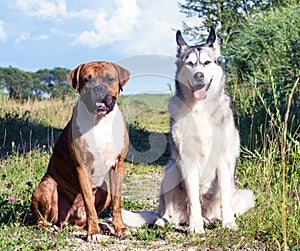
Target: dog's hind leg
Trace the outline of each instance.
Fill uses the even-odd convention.
[[[187,201],[186,199],[187,197],[186,191],[182,185],[182,178],[178,169],[174,161],[169,161],[165,168],[165,172],[161,186],[159,200],[159,205],[157,211],[159,218],[155,221],[155,226],[164,227],[166,222],[176,225],[183,224],[188,222]]]
[[[80,230],[87,226],[87,218],[86,209],[82,194],[80,193],[74,198],[70,193],[69,195],[65,189],[63,194],[59,192],[59,222],[68,222],[73,225],[77,226]],[[101,187],[94,189],[92,194],[94,203],[94,207],[97,215],[102,211],[109,205],[110,201],[110,195],[108,192],[105,181],[104,181]],[[72,203],[68,202],[72,201]]]
[[[56,225],[58,218],[58,202],[57,183],[52,178],[48,176],[44,176],[41,182],[34,192],[32,197],[31,208],[33,214],[37,220],[37,224],[38,228],[44,228],[48,226],[46,222],[50,222]]]
[[[165,223],[169,223],[178,228],[179,224],[184,224],[188,223],[189,219],[188,211],[187,207],[186,192],[180,183],[173,188],[169,191],[165,192],[165,193],[160,195],[160,202],[158,210],[159,218],[155,221],[154,225],[160,227],[165,227]]]

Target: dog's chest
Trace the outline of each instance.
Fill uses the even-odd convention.
[[[179,139],[185,138],[189,139],[191,141],[195,140],[197,141],[201,140],[203,144],[204,142],[202,141],[209,141],[212,137],[213,131],[213,127],[214,127],[211,120],[211,115],[207,109],[206,110],[204,106],[198,106],[198,107],[192,110],[191,110],[183,116],[179,117],[176,122],[175,125],[176,131],[175,129],[176,134],[175,137],[181,138]],[[208,143],[210,142],[206,142],[204,143]]]
[[[93,187],[97,187],[101,185],[106,175],[111,168],[117,164],[118,158],[122,151],[124,147],[124,141],[125,133],[124,121],[120,110],[116,104],[114,110],[100,120],[97,124],[93,125],[93,122],[89,123],[85,118],[81,117],[81,122],[77,124],[79,124],[79,129],[82,133],[82,136],[86,143],[88,152],[92,155],[93,159],[92,163],[89,163],[90,165]]]
[[[172,136],[176,145],[181,153],[185,155],[198,157],[201,162],[205,162],[211,153],[220,154],[224,145],[224,131],[223,127],[218,125],[215,121],[212,113],[207,107],[199,102],[199,103],[193,110],[189,110],[184,116],[179,116],[175,122],[172,127]]]
[[[86,137],[94,137],[95,141],[95,145],[91,142],[89,142],[89,150],[93,153],[95,160],[102,159],[107,166],[111,167],[115,165],[118,157],[124,147],[124,126],[120,112],[116,112],[113,116],[109,116],[105,117],[89,132],[91,135]]]

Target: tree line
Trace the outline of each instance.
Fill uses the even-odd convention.
[[[282,130],[284,120],[288,118],[288,134],[289,140],[299,145],[300,133],[300,90],[299,86],[300,70],[300,4],[298,0],[234,0],[230,1],[222,0],[186,0],[180,7],[181,11],[188,16],[199,16],[199,25],[191,27],[184,23],[184,30],[196,44],[204,39],[210,26],[216,27],[222,48],[223,60],[227,76],[227,90],[232,98],[237,121],[242,136],[243,144],[252,149],[261,149],[268,139],[269,143],[278,137],[278,132]]]
[[[20,100],[28,99],[29,97],[34,98],[62,98],[66,95],[71,95],[75,93],[69,85],[68,86],[66,75],[71,70],[64,68],[56,67],[53,69],[42,69],[35,72],[24,71],[14,67],[10,66],[6,68],[0,68],[0,86],[3,92],[9,94],[10,98]]]

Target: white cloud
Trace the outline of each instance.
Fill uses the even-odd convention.
[[[6,37],[6,34],[4,26],[4,22],[0,20],[0,41],[4,41]]]
[[[49,37],[49,35],[44,34],[34,37],[34,40],[47,40]]]
[[[153,53],[169,55],[175,55],[174,50],[176,46],[175,39],[175,30],[182,28],[182,21],[186,20],[185,15],[181,13],[177,1],[171,0],[163,0],[159,1],[153,0],[115,0],[107,2],[97,3],[86,2],[82,0],[75,3],[70,0],[16,0],[16,4],[21,11],[30,16],[43,20],[53,20],[58,22],[53,23],[53,28],[59,28],[63,33],[59,33],[60,38],[67,37],[72,37],[71,45],[83,45],[93,49],[99,48],[104,45],[112,45],[111,48],[115,53],[119,53],[120,57],[140,54]],[[43,33],[36,35],[32,38],[39,40],[46,39],[56,34]],[[69,25],[71,20],[72,25],[69,30],[65,25]],[[59,22],[60,27],[56,26]]]
[[[15,43],[18,44],[22,42],[23,41],[27,40],[30,36],[30,34],[25,32],[23,32],[18,36],[20,37],[16,38]]]
[[[32,37],[34,41],[35,40],[46,40],[50,39],[54,37],[64,38],[69,37],[74,37],[74,34],[68,33],[67,33],[63,30],[53,27],[55,28],[51,28],[47,33],[41,34],[37,36]]]
[[[31,16],[33,16],[42,19],[56,19],[67,15],[67,7],[65,1],[66,0],[53,0],[49,1],[43,0],[16,0],[16,5],[25,13]]]
[[[83,44],[87,45],[92,48],[96,48],[104,44],[106,44],[121,41],[128,38],[135,28],[139,26],[138,18],[141,16],[141,11],[135,0],[115,0],[115,8],[113,13],[109,13],[104,10],[99,10],[94,22],[94,30],[87,30],[78,35],[75,40],[73,44]]]
[[[142,17],[140,21],[140,27],[133,32],[130,36],[126,43],[122,44],[123,48],[127,48],[127,52],[131,54],[147,54],[152,53],[168,55],[175,56],[175,50],[176,46],[175,37],[176,30],[182,28],[182,22],[184,18],[183,14],[179,12],[178,2],[173,0],[166,0],[158,2],[156,1],[149,1],[145,0],[142,2],[143,6],[143,12]]]
[[[175,41],[175,30],[182,28],[182,22],[185,17],[184,14],[180,13],[177,1],[171,0],[156,1],[152,0],[131,0],[127,1],[121,0],[115,0],[113,4],[117,7],[109,10],[105,9],[99,10],[93,24],[93,29],[84,31],[77,35],[72,45],[81,44],[89,46],[91,48],[98,48],[103,45],[114,45],[115,50],[118,50],[120,54],[127,55],[134,55],[144,53],[157,53],[170,55],[174,55]]]
[[[68,12],[66,17],[71,18],[80,18],[84,20],[95,20],[99,11],[96,9],[86,9],[86,8],[79,11],[70,11]]]

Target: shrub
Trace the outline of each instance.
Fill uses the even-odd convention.
[[[229,89],[233,98],[234,108],[238,118],[238,123],[242,134],[243,144],[251,148],[259,147],[263,142],[261,135],[268,135],[270,138],[269,142],[275,140],[277,136],[276,131],[281,127],[287,106],[287,101],[291,88],[300,76],[299,64],[300,52],[300,31],[299,27],[300,19],[300,4],[288,7],[280,8],[267,12],[262,15],[250,19],[235,33],[233,41],[224,48],[226,61]],[[300,123],[300,113],[298,108],[300,104],[300,93],[299,88],[293,98],[291,106],[291,114],[289,120],[291,136],[298,139],[297,130]],[[271,132],[274,128],[277,130]]]

